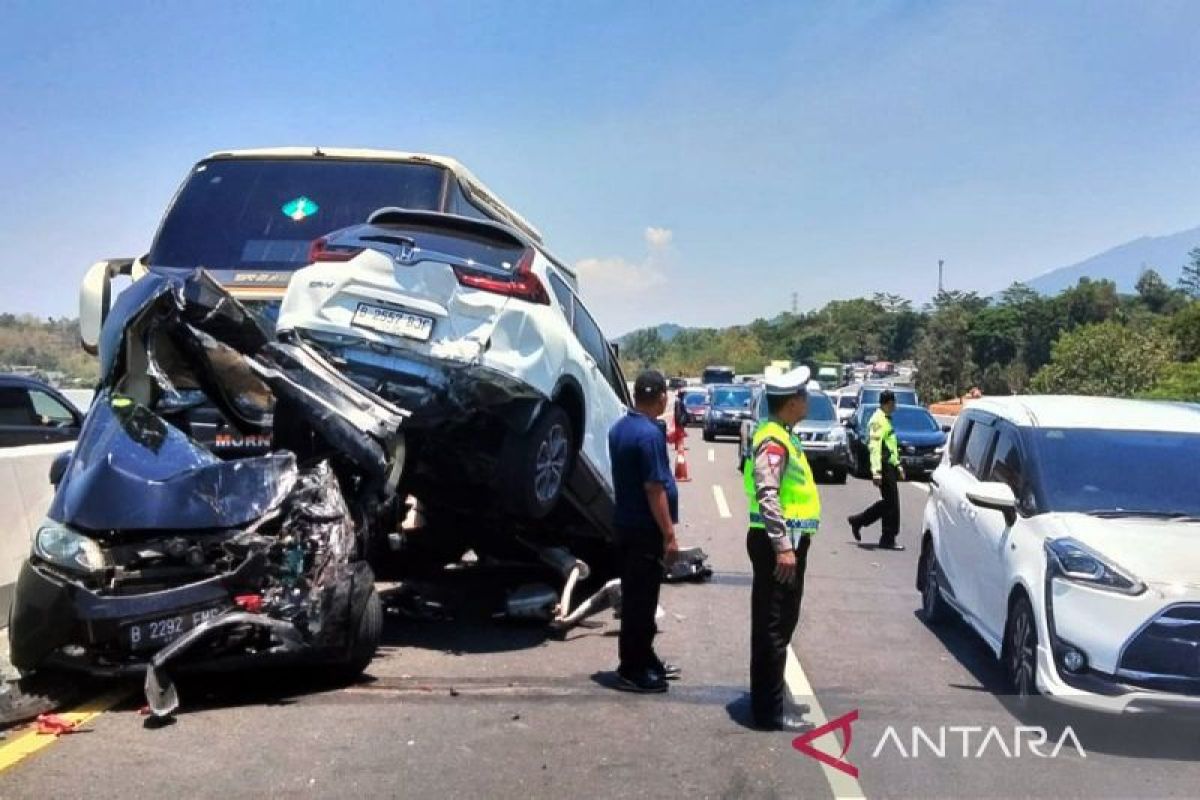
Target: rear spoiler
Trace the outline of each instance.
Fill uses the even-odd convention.
[[[367,219],[367,224],[383,226],[413,224],[440,228],[449,231],[495,239],[507,239],[511,243],[523,247],[536,249],[573,283],[577,283],[577,273],[548,253],[539,240],[530,237],[522,230],[494,221],[438,212],[407,209],[399,207],[384,207],[372,212]]]

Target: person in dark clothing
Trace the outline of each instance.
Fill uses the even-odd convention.
[[[900,461],[898,444],[891,418],[896,406],[895,394],[890,390],[884,390],[880,395],[880,405],[869,422],[869,454],[873,482],[880,489],[881,499],[859,514],[850,516],[848,520],[854,540],[861,540],[861,529],[882,520],[882,532],[878,547],[887,550],[904,550],[904,545],[896,543],[900,525],[900,514],[898,482],[904,475]]]
[[[668,679],[679,678],[679,668],[662,662],[654,652],[655,616],[665,564],[678,552],[674,526],[678,519],[678,493],[667,452],[666,434],[658,420],[667,407],[667,384],[661,373],[651,370],[639,374],[634,385],[634,407],[608,431],[616,503],[614,517],[620,563],[619,568],[622,589],[621,624],[618,646],[617,688],[637,692],[666,692]]]

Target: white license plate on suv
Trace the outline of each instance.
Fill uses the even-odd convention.
[[[394,335],[425,341],[430,339],[434,324],[434,318],[409,312],[396,310],[364,303],[359,303],[351,321],[352,325]]]

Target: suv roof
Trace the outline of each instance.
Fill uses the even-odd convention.
[[[1088,396],[1038,396],[982,398],[973,402],[967,410],[978,410],[999,416],[1020,427],[1089,428],[1113,430],[1146,430],[1200,433],[1200,407],[1181,403]]]
[[[333,159],[376,161],[396,161],[435,164],[450,170],[474,199],[484,202],[505,219],[539,244],[543,243],[541,233],[529,222],[504,202],[460,162],[452,158],[437,155],[378,149],[302,147],[274,147],[266,148],[219,151],[208,155],[209,159],[266,158],[302,158],[325,157]]]

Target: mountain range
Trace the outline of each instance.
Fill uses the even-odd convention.
[[[1169,285],[1175,286],[1181,274],[1190,250],[1200,245],[1200,227],[1162,236],[1144,236],[1117,246],[1072,265],[1055,269],[1023,283],[1044,295],[1052,295],[1076,285],[1081,276],[1096,280],[1106,279],[1115,282],[1120,293],[1132,293],[1139,277],[1145,269],[1155,269]]]

